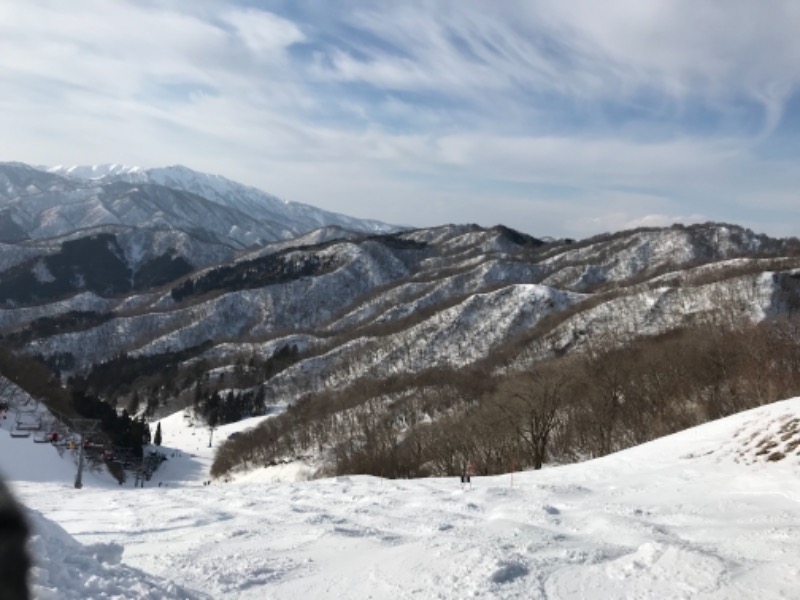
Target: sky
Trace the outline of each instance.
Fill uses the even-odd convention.
[[[283,198],[363,218],[418,227],[450,223],[504,224],[538,236],[581,237],[633,227],[722,220],[774,235],[800,235],[800,4],[794,0],[673,0],[549,1],[407,0],[399,2],[296,0],[218,2],[213,0],[13,0],[0,4],[0,160],[42,165],[116,163],[152,167],[178,164],[252,185]]]

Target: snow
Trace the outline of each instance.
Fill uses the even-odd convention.
[[[47,445],[12,439],[0,430],[0,468],[25,506],[35,533],[31,546],[35,559],[35,598],[520,598],[796,598],[800,558],[800,397],[737,415],[590,462],[504,476],[473,478],[472,489],[463,490],[455,479],[388,480],[360,475],[299,482],[307,473],[295,466],[255,471],[231,481],[204,485],[213,449],[208,449],[208,430],[179,413],[161,420],[168,460],[143,490],[115,484],[102,474],[86,476],[82,490],[72,487],[74,464]],[[216,429],[214,446],[234,432],[257,423],[257,419]],[[786,458],[768,458],[777,450]]]
[[[187,599],[202,597],[190,593],[171,582],[160,581],[138,570],[119,563],[124,547],[114,543],[83,546],[59,526],[36,511],[28,511],[29,523],[34,532],[30,545],[36,564],[32,570],[34,598],[41,600],[56,600],[115,599],[144,598],[152,600]]]
[[[62,165],[58,165],[45,169],[47,172],[59,175],[65,175],[76,178],[83,179],[99,179],[111,175],[140,173],[143,169],[136,166],[129,166],[118,164],[99,164],[94,165],[75,165],[68,167]]]

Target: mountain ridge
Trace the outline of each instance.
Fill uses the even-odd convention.
[[[49,168],[48,172],[62,174],[74,179],[97,181],[124,181],[130,183],[154,183],[175,189],[193,193],[217,203],[240,211],[261,220],[272,220],[284,227],[283,238],[291,238],[321,227],[334,225],[362,232],[389,232],[399,228],[375,220],[357,219],[300,203],[282,200],[257,188],[238,183],[220,175],[198,172],[181,165],[144,169],[146,168],[110,164],[104,165],[61,167]]]
[[[177,229],[240,249],[293,238],[323,227],[333,226],[364,233],[386,232],[401,229],[378,221],[358,219],[297,203],[285,202],[255,188],[236,183],[223,177],[196,172],[184,167],[145,169],[115,165],[86,167],[39,169],[20,163],[0,163],[0,242],[18,242],[27,239],[41,239],[68,233],[76,229],[110,224]]]
[[[428,353],[447,355],[471,339],[497,347],[516,335],[536,327],[539,321],[574,304],[576,312],[560,336],[559,347],[573,347],[568,330],[585,329],[593,322],[609,323],[608,308],[629,306],[634,322],[651,322],[649,332],[667,329],[693,312],[714,309],[715,301],[699,298],[714,292],[740,297],[758,313],[781,310],[775,298],[787,277],[761,280],[767,262],[725,262],[758,248],[764,261],[783,254],[793,242],[782,242],[723,224],[633,231],[577,243],[545,244],[498,228],[486,229],[473,226],[449,226],[383,235],[328,239],[318,243],[291,245],[284,242],[238,255],[229,251],[212,256],[205,264],[186,266],[159,289],[146,289],[93,303],[106,306],[113,318],[98,330],[39,340],[34,347],[46,356],[86,348],[77,359],[83,370],[104,357],[122,352],[151,353],[194,346],[208,339],[232,339],[244,335],[243,341],[301,335],[320,348],[333,339],[347,340],[354,335],[400,336],[397,340],[406,355],[426,348],[417,363]],[[697,262],[753,272],[699,287],[691,282],[692,277],[710,277],[712,268],[684,277]],[[38,313],[53,315],[59,311],[32,306],[2,311],[5,326],[28,327]],[[493,323],[507,310],[510,323],[518,323],[506,332],[497,326],[480,335],[475,328],[482,322]],[[122,230],[114,239],[121,256],[130,255],[124,235],[134,236],[135,230]],[[707,242],[721,237],[727,241],[710,253]],[[165,248],[176,247],[173,233],[163,240]],[[0,284],[12,285],[7,271],[0,274]],[[175,257],[198,255],[191,248]],[[24,263],[35,267],[41,256]],[[539,306],[534,298],[550,298]],[[81,304],[90,298],[80,293]],[[57,301],[69,305],[68,296]],[[92,293],[103,297],[103,289]],[[784,264],[781,272],[791,274]]]

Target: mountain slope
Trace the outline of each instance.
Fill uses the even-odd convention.
[[[236,251],[228,245],[201,240],[179,230],[106,225],[92,228],[60,237],[35,240],[7,246],[0,269],[0,306],[11,307],[39,305],[66,300],[75,294],[89,292],[99,296],[118,298],[138,290],[148,289],[169,283],[200,268],[234,259]]]
[[[12,224],[4,228],[10,237],[0,241],[19,241],[23,239],[42,239],[69,234],[81,229],[111,225],[123,225],[147,228],[180,230],[213,243],[225,243],[239,248],[277,238],[270,228],[253,217],[190,193],[153,184],[138,184],[73,180],[18,164],[4,162],[0,167],[0,211],[4,216],[4,222]]]
[[[782,445],[800,442],[800,399],[795,398],[740,414],[594,461],[531,472],[472,478],[471,487],[462,490],[457,477],[411,480],[356,476],[275,484],[273,473],[287,468],[279,465],[226,483],[200,484],[206,474],[198,471],[193,479],[169,477],[169,469],[179,472],[209,437],[178,414],[163,421],[166,449],[174,454],[146,488],[87,486],[77,491],[59,481],[12,479],[13,489],[28,507],[61,526],[83,546],[59,539],[66,534],[37,517],[32,523],[38,536],[32,548],[40,566],[33,584],[45,589],[59,586],[62,597],[78,597],[87,583],[95,596],[141,593],[153,597],[275,598],[326,597],[346,591],[349,598],[432,596],[443,598],[617,598],[755,598],[775,600],[793,597],[800,560],[800,538],[795,517],[800,509],[800,460],[795,451],[781,460],[770,461],[747,441],[773,440]],[[9,441],[16,446],[14,461],[36,469],[23,448],[34,446],[28,441]],[[80,558],[81,574],[67,579],[62,569]],[[62,547],[69,548],[69,561],[54,556]],[[11,453],[0,453],[0,471],[6,467]],[[88,582],[84,570],[95,575]]]
[[[117,165],[54,167],[48,171],[75,179],[102,182],[123,182],[139,184],[148,183],[156,184],[173,189],[191,193],[255,218],[264,226],[269,226],[273,240],[293,238],[319,228],[333,226],[363,233],[380,233],[392,231],[398,228],[377,221],[357,219],[299,203],[284,201],[255,188],[237,183],[221,176],[197,172],[182,166],[147,169]]]
[[[629,232],[573,244],[558,242],[547,245],[501,228],[483,229],[473,226],[450,226],[381,236],[331,240],[309,245],[280,244],[241,255],[235,260],[194,269],[169,286],[106,303],[107,316],[100,325],[38,338],[26,351],[47,356],[70,353],[79,371],[116,354],[147,355],[197,346],[206,341],[246,343],[249,353],[265,342],[264,352],[271,352],[282,338],[299,340],[307,357],[270,384],[279,399],[287,402],[296,391],[283,390],[282,379],[303,379],[307,388],[347,381],[345,373],[380,374],[411,372],[436,366],[472,364],[532,333],[549,334],[549,348],[576,349],[586,338],[604,333],[655,334],[682,326],[693,315],[741,305],[741,314],[753,319],[785,310],[792,292],[792,266],[800,266],[791,256],[795,242],[769,239],[735,227],[710,225]],[[24,327],[37,317],[36,307],[3,311],[2,322]],[[116,236],[119,257],[135,254],[124,236]],[[235,344],[227,346],[227,361],[234,361],[239,353]],[[529,360],[537,354],[535,343],[520,352]],[[44,305],[39,310],[42,316],[58,313]]]
[[[320,228],[334,226],[358,232],[384,232],[398,229],[382,223],[351,218],[300,204],[284,202],[257,189],[239,184],[218,176],[198,173],[182,167],[147,170],[109,167],[100,169],[82,168],[41,170],[18,163],[0,163],[0,242],[18,242],[30,239],[41,239],[69,234],[81,229],[111,225],[123,225],[146,228],[179,230],[211,243],[243,248],[296,237]]]

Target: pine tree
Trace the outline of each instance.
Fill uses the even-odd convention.
[[[162,442],[162,434],[160,421],[157,426],[153,442],[156,446],[160,446]]]
[[[134,415],[138,412],[140,404],[140,399],[138,391],[134,391],[132,398],[131,398],[127,407],[128,414],[134,414]]]
[[[150,444],[152,440],[151,432],[149,425],[142,419],[143,429],[143,444]]]

